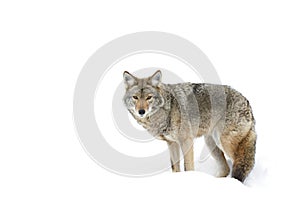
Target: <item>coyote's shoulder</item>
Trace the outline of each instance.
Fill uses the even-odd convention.
[[[161,72],[159,71],[150,77],[141,79],[133,76],[127,72],[124,73],[124,79],[126,88],[126,92],[123,100],[126,107],[136,120],[155,137],[167,141],[168,144],[173,143],[180,145],[183,150],[186,150],[184,144],[191,143],[193,138],[205,135],[206,142],[212,151],[212,155],[219,161],[222,168],[221,177],[228,173],[228,166],[224,159],[223,151],[232,159],[237,161],[233,168],[243,166],[243,171],[236,169],[233,170],[233,176],[242,181],[250,171],[254,163],[254,159],[256,135],[254,130],[255,122],[249,102],[242,94],[228,86],[202,83],[193,83],[163,84],[161,81]],[[237,158],[239,150],[243,153],[248,150],[248,154],[239,154],[242,156],[246,155],[247,159],[247,164],[242,161],[238,162]],[[193,165],[186,165],[186,169],[193,169]],[[216,147],[221,151],[216,153]]]

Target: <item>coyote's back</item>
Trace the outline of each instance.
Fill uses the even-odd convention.
[[[255,123],[251,107],[247,99],[237,91],[228,86],[221,85],[184,83],[176,84],[163,84],[161,81],[161,72],[159,70],[150,77],[141,79],[134,76],[127,72],[124,72],[124,79],[126,90],[123,100],[126,107],[136,120],[156,138],[164,140],[168,143],[172,168],[174,172],[180,171],[180,148],[184,155],[184,162],[185,170],[194,170],[193,143],[193,138],[203,136],[205,137],[205,141],[213,156],[219,164],[220,170],[218,176],[228,176],[230,169],[224,156],[224,152],[233,161],[232,176],[237,179],[243,182],[254,166],[256,135],[254,127]]]

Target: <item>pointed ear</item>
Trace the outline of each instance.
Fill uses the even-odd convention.
[[[150,81],[153,86],[157,86],[161,83],[162,75],[160,70],[156,71],[150,78]]]
[[[132,86],[136,83],[136,78],[128,72],[126,71],[124,71],[123,76],[124,81],[126,89]]]

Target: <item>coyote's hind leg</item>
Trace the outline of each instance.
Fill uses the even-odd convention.
[[[218,172],[217,176],[220,177],[225,177],[229,174],[230,170],[223,152],[221,150],[216,144],[214,140],[211,135],[207,135],[203,138],[205,138],[205,142],[209,149],[213,158],[217,161],[219,168],[220,171]]]

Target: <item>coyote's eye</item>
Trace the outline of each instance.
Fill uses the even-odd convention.
[[[137,100],[139,98],[136,96],[132,96],[133,99]]]
[[[149,96],[145,99],[148,100],[152,99],[152,96]]]

